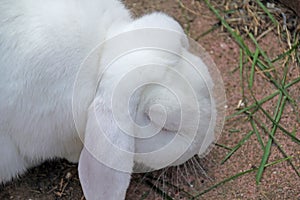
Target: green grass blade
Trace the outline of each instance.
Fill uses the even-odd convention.
[[[259,49],[260,53],[264,58],[267,62],[270,68],[271,66],[272,68],[272,63],[270,59],[263,50],[260,46],[255,38],[252,33],[250,33],[248,34],[251,40],[252,40],[256,47],[257,48]]]
[[[230,151],[233,149],[229,147],[228,147],[225,145],[217,143],[215,143],[215,145],[221,148],[223,148]]]
[[[282,54],[281,54],[278,56],[273,60],[270,62],[274,63],[286,57],[287,56],[288,56],[297,49],[300,43],[299,42],[297,43],[296,44],[292,46],[292,48]]]
[[[259,132],[254,121],[252,117],[251,116],[250,123],[251,125],[253,130],[255,133],[257,137],[258,141],[260,144],[263,150],[264,148],[265,150],[265,147],[262,139],[260,134],[259,133]]]
[[[245,94],[244,96],[244,85],[243,70],[244,72],[243,65],[243,51],[244,50],[240,49],[239,62],[239,73],[241,84],[241,88],[242,96],[244,99]]]
[[[286,89],[273,78],[270,73],[266,71],[269,68],[263,64],[263,62],[258,59],[257,64],[257,65],[264,73],[264,74],[274,86],[282,92],[288,99],[290,101],[293,103],[294,103],[294,99],[290,96]]]
[[[249,112],[249,110],[250,110],[258,106],[259,105],[261,105],[272,99],[276,96],[280,94],[280,92],[278,89],[277,91],[270,95],[266,97],[265,96],[262,100],[255,102],[257,103],[252,104],[249,106],[240,110],[233,114],[226,117],[226,120],[230,119],[244,113]]]
[[[280,93],[279,89],[272,94],[266,97],[265,97],[259,101],[258,101],[253,104],[234,113],[233,114],[226,117],[226,120],[230,119],[246,112],[247,112],[252,109],[256,107],[258,107],[268,101],[272,99],[276,96],[280,94]],[[300,77],[298,77],[286,85],[284,88],[287,89],[300,82]],[[279,128],[281,129],[280,126]]]
[[[277,21],[274,17],[270,12],[268,9],[268,8],[265,7],[263,3],[262,4],[260,0],[256,0],[257,3],[263,10],[268,16],[271,20],[273,24],[277,27],[278,26],[278,22]]]
[[[253,60],[251,68],[251,70],[249,82],[249,88],[252,89],[254,80],[255,68],[258,58],[260,51],[257,47],[256,49]]]
[[[201,38],[205,36],[214,31],[220,27],[220,23],[217,23],[215,24],[208,30],[204,32],[200,35],[197,37],[196,37],[195,41],[197,41]]]
[[[262,105],[257,104],[257,105],[259,108],[268,119],[274,124],[276,124],[279,129],[285,134],[290,137],[292,141],[300,145],[300,139],[299,139],[294,135],[288,131],[275,121],[261,106]],[[255,101],[257,101],[256,98]]]
[[[285,84],[287,77],[289,67],[288,63],[286,63],[284,68],[284,72],[283,76],[282,81],[281,80],[282,85],[286,85]]]
[[[251,55],[251,52],[247,46],[244,42],[241,36],[236,33],[229,25],[225,20],[220,14],[219,11],[214,8],[208,0],[204,0],[207,5],[217,17],[221,22],[222,24],[234,38],[236,41],[243,49],[248,55]],[[200,2],[202,1],[198,0],[196,1]]]
[[[276,146],[283,155],[286,158],[290,156],[284,151],[284,150],[276,139],[272,135],[268,130],[266,126],[267,125],[265,125],[261,123],[260,125],[261,125],[264,130],[269,136],[270,137],[271,137]],[[297,168],[290,159],[289,161],[288,161],[291,166],[297,175],[299,177],[300,177],[300,173]]]
[[[265,168],[265,164],[266,164],[269,157],[273,140],[271,137],[270,137],[266,145],[262,159],[259,167],[257,172],[256,179],[256,183],[259,185]],[[274,137],[276,131],[278,126],[277,125],[279,122],[281,118],[285,104],[287,98],[281,94],[279,99],[278,102],[274,118],[275,118],[275,120],[276,124],[273,124],[273,127],[271,133],[272,137]]]
[[[198,198],[202,195],[207,193],[212,190],[228,182],[236,179],[246,174],[248,174],[257,170],[257,168],[254,168],[247,170],[236,174],[228,178],[227,178],[220,182],[204,190],[192,198],[191,200],[194,200]],[[279,164],[288,160],[292,159],[294,157],[287,157],[289,158],[284,158],[270,163],[265,165],[264,167],[266,168],[274,165]]]
[[[300,77],[297,78],[293,80],[288,84],[285,86],[285,90],[286,89],[300,82]]]
[[[237,151],[248,139],[252,136],[254,132],[252,131],[250,131],[245,137],[241,139],[237,145],[233,148],[232,149],[221,162],[221,164],[223,164]]]
[[[150,181],[148,180],[146,180],[145,183],[154,189],[155,193],[156,192],[164,198],[164,199],[169,200],[173,200],[173,198],[171,197],[165,192],[157,186]]]

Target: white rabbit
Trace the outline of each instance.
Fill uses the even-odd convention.
[[[180,26],[176,21],[164,14],[154,13],[135,20],[121,2],[113,0],[3,0],[0,3],[0,176],[0,183],[6,183],[24,172],[29,168],[49,159],[64,158],[72,162],[79,162],[79,174],[85,197],[90,200],[99,199],[125,199],[132,172],[180,164],[198,153],[203,154],[214,139],[214,129],[216,121],[216,105],[209,91],[213,89],[213,83],[206,67],[202,60],[188,52],[189,43]],[[116,89],[120,101],[133,82],[143,81],[144,76],[153,81],[165,83],[178,88],[176,95],[184,100],[179,104],[166,88],[149,85],[139,89],[132,95],[129,105],[110,102]],[[174,77],[172,71],[165,68],[149,67],[141,71],[136,67],[145,64],[153,63],[170,66],[178,72],[189,77],[190,83],[197,99],[195,103],[188,94],[190,90]],[[153,42],[158,47],[170,49],[174,54],[153,50],[138,51],[121,57],[104,70],[110,61],[123,52]],[[136,123],[142,126],[126,127],[135,137],[128,135],[120,128],[115,120],[119,117],[119,121],[127,126],[128,115],[123,111],[126,107]],[[203,79],[199,80],[192,69],[184,68],[188,62],[199,65]],[[149,133],[143,127],[150,123],[150,131],[162,127],[155,136],[148,138],[138,137]],[[198,128],[194,126],[192,118],[181,125],[181,118],[197,115],[200,111],[201,118],[196,119]],[[124,76],[137,69],[124,84],[117,84]],[[126,36],[126,41],[117,35],[136,30],[137,32]],[[152,36],[150,28],[159,28],[158,35],[167,36],[160,38],[156,37],[156,30]],[[154,153],[172,141],[165,151]],[[121,110],[117,117],[112,109],[116,107]],[[115,37],[116,38],[99,47],[100,43]],[[167,32],[176,31],[172,36],[163,35]],[[115,146],[128,153],[114,151]],[[199,109],[195,109],[192,102],[199,105]],[[178,138],[174,137],[182,125]],[[186,112],[182,113],[180,108],[185,108]],[[163,124],[165,114],[169,115]],[[165,106],[163,111],[158,104]],[[107,143],[108,138],[113,144]],[[196,135],[191,134],[196,129]]]

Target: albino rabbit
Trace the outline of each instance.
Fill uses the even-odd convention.
[[[88,200],[101,199],[125,199],[127,188],[130,182],[131,173],[157,169],[168,166],[181,164],[196,154],[203,154],[215,138],[214,131],[217,121],[217,106],[212,91],[214,87],[210,74],[203,60],[188,52],[190,43],[177,22],[165,14],[155,13],[134,20],[126,8],[118,0],[1,0],[0,6],[0,182],[5,183],[22,174],[29,168],[49,159],[64,158],[72,162],[79,162],[79,174],[84,193]]]

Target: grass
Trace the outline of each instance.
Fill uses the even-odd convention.
[[[204,190],[198,194],[196,195],[192,198],[190,199],[193,200],[199,198],[200,196],[205,194],[210,191],[228,182],[238,178],[244,175],[257,171],[257,168],[255,167],[253,168],[252,168],[242,172],[240,172],[228,178],[227,178],[220,182]],[[291,157],[287,157],[270,163],[265,165],[264,167],[266,168],[272,166],[286,161],[292,159]]]
[[[299,54],[297,51],[299,44],[298,36],[294,34],[294,44],[288,41],[290,48],[276,57],[275,59],[271,59],[262,49],[257,38],[261,39],[263,35],[267,33],[271,30],[279,30],[280,24],[265,5],[259,0],[254,0],[257,4],[269,18],[274,28],[269,28],[256,38],[251,31],[247,31],[246,37],[241,35],[239,31],[230,26],[230,25],[221,14],[221,12],[215,8],[209,0],[203,0],[212,12],[213,12],[220,22],[198,37],[202,37],[210,33],[222,25],[225,29],[240,47],[239,66],[241,88],[242,98],[252,99],[252,104],[241,109],[226,118],[228,120],[243,115],[247,116],[252,129],[232,148],[222,144],[216,145],[229,151],[225,157],[221,162],[222,165],[227,161],[249,140],[250,140],[254,134],[262,149],[262,156],[259,166],[236,174],[206,189],[195,196],[193,200],[225,183],[249,173],[255,172],[257,185],[260,185],[264,172],[267,167],[283,162],[288,162],[292,167],[299,178],[300,173],[293,163],[293,157],[289,156],[281,146],[276,138],[276,134],[279,130],[290,138],[295,143],[300,145],[300,141],[296,136],[296,130],[290,132],[280,124],[281,119],[286,109],[286,105],[289,104],[297,111],[297,107],[296,102],[289,93],[289,88],[300,82],[300,77],[294,79],[287,83],[287,75],[289,71],[289,62],[292,58],[300,64]],[[255,77],[258,73],[266,78],[277,90],[270,95],[258,100],[255,98],[254,91]],[[281,153],[283,158],[277,161],[267,164],[274,143]],[[273,117],[269,111],[263,109],[263,104],[275,99],[277,96],[277,104],[273,112]],[[281,77],[274,66],[275,62],[287,60]],[[256,116],[256,112],[261,112],[271,125],[269,126]],[[254,52],[251,51],[249,46],[246,45],[246,39],[251,41],[255,48]],[[268,140],[264,143],[262,137],[263,133],[268,135]],[[245,90],[250,91],[250,97],[246,97]],[[250,69],[244,66],[249,63],[251,65]],[[230,10],[231,15],[236,11]],[[228,14],[228,11],[222,11],[223,13]],[[244,74],[250,74],[245,78]],[[299,113],[295,113],[298,117]],[[300,123],[299,116],[298,121]],[[255,13],[250,14],[255,15]]]
[[[223,164],[246,142],[250,139],[252,135],[256,135],[256,138],[260,144],[263,152],[260,164],[257,168],[238,173],[226,179],[199,193],[195,198],[200,196],[225,183],[249,173],[254,172],[256,173],[256,183],[260,184],[265,170],[269,166],[282,162],[288,161],[299,178],[300,174],[297,168],[292,162],[293,158],[286,153],[276,139],[276,132],[280,130],[289,137],[294,142],[300,145],[300,141],[295,135],[295,131],[291,132],[287,131],[280,123],[283,114],[288,103],[295,108],[297,106],[294,100],[289,93],[288,88],[289,88],[300,82],[300,77],[297,78],[288,83],[286,83],[288,71],[289,69],[287,64],[285,68],[282,77],[278,77],[278,73],[270,73],[275,70],[273,64],[278,61],[285,59],[290,60],[294,55],[298,55],[297,50],[299,47],[299,43],[297,40],[291,47],[291,48],[279,55],[273,60],[263,51],[254,35],[250,32],[248,33],[248,37],[253,43],[255,47],[255,52],[251,52],[249,47],[246,45],[245,40],[237,31],[233,29],[216,8],[212,4],[209,0],[204,0],[207,5],[220,21],[222,25],[240,47],[240,60],[239,64],[241,88],[242,96],[245,97],[245,87],[250,91],[251,95],[250,99],[254,99],[254,103],[246,107],[227,117],[229,119],[239,116],[243,114],[249,117],[248,122],[251,124],[252,130],[237,143],[235,147],[230,150],[221,162]],[[266,77],[271,84],[277,89],[274,93],[259,100],[256,99],[254,94],[253,87],[255,76],[258,72]],[[282,154],[283,159],[267,164],[269,158],[271,153],[271,148],[274,142]],[[277,104],[273,116],[261,106],[265,103],[277,96],[278,97]],[[255,0],[270,19],[274,26],[279,26],[279,24],[272,14],[268,10],[259,0]],[[255,115],[258,110],[262,112],[272,125],[269,131],[263,120],[257,119]],[[251,68],[247,69],[244,65],[244,55],[251,63]],[[267,133],[269,137],[265,145],[261,137],[263,133]],[[246,70],[249,70],[250,75],[247,81],[243,80],[245,79],[244,74]],[[262,130],[257,127],[263,127]]]
[[[224,158],[219,162],[222,164],[226,163],[246,142],[252,139],[256,139],[260,146],[262,154],[259,165],[251,168],[245,171],[239,172],[213,185],[191,197],[188,199],[196,199],[224,184],[250,173],[254,174],[257,185],[259,185],[264,177],[264,172],[270,167],[283,162],[287,162],[292,168],[297,176],[300,178],[300,173],[293,161],[294,157],[288,154],[277,139],[278,132],[285,135],[297,145],[300,145],[300,140],[296,135],[296,128],[291,132],[281,124],[282,117],[286,111],[287,104],[294,108],[294,113],[297,117],[298,123],[300,123],[299,113],[297,113],[298,107],[289,90],[300,82],[300,76],[291,80],[287,78],[289,73],[290,65],[293,61],[300,65],[300,58],[299,51],[300,45],[297,33],[292,34],[286,30],[282,30],[281,25],[265,5],[259,0],[253,0],[261,10],[269,19],[268,28],[260,33],[254,32],[255,28],[244,30],[244,34],[225,19],[224,14],[233,14],[237,10],[222,11],[218,10],[212,3],[214,1],[204,0],[200,1],[204,1],[220,22],[215,24],[207,31],[198,36],[196,40],[209,34],[222,26],[225,30],[238,45],[240,49],[238,70],[240,79],[241,95],[244,99],[251,100],[249,105],[241,108],[231,115],[226,117],[226,120],[237,118],[243,115],[247,117],[247,121],[252,129],[232,148],[220,143],[215,144],[228,152]],[[262,49],[258,41],[271,31],[278,30],[278,36],[282,39],[286,39],[289,48],[274,58],[269,57],[267,52]],[[276,89],[271,94],[258,100],[255,95],[255,86],[256,76],[261,76]],[[276,146],[282,155],[281,159],[268,163],[270,155],[272,152],[272,146]],[[276,98],[276,105],[272,111],[264,109],[263,105],[271,101],[275,101]],[[153,188],[163,195],[165,199],[172,199],[166,193],[152,185]],[[196,15],[195,11],[188,8],[179,0],[178,1],[181,7]],[[279,69],[275,67],[277,62],[283,62],[285,66]],[[239,133],[242,131],[235,129],[230,129],[229,133]],[[254,51],[247,45],[250,41],[254,47]],[[250,13],[254,19],[259,19],[254,13]],[[263,140],[264,136],[267,136],[267,141]],[[264,117],[263,121],[260,117]]]

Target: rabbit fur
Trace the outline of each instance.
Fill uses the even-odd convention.
[[[72,105],[74,85],[81,64],[89,54],[99,43],[120,33],[132,30],[146,28],[158,28],[171,30],[181,33],[182,37],[173,37],[171,41],[157,40],[170,48],[179,55],[183,55],[196,63],[202,63],[201,59],[188,52],[188,41],[178,23],[170,17],[161,13],[155,13],[144,16],[135,20],[119,0],[1,0],[0,5],[0,159],[0,183],[7,183],[30,168],[50,159],[64,158],[72,162],[79,162],[79,176],[85,196],[88,200],[101,199],[125,199],[126,193],[134,167],[139,164],[154,169],[173,153],[184,150],[180,147],[186,142],[187,135],[182,136],[178,143],[160,156],[153,156],[146,159],[142,156],[123,155],[111,152],[111,146],[103,142],[103,132],[107,132],[109,137],[118,147],[131,152],[148,152],[162,147],[172,139],[180,120],[178,116],[179,106],[167,93],[166,89],[149,87],[135,94],[129,108],[134,115],[137,123],[147,124],[149,120],[148,111],[152,104],[163,104],[169,117],[160,133],[149,139],[133,139],[121,131],[113,120],[113,115],[110,105],[110,92],[114,87],[116,82],[135,65],[140,65],[148,61],[172,66],[182,73],[191,74],[188,70],[183,71],[180,66],[185,65],[184,61],[177,57],[168,56],[161,52],[150,51],[134,53],[114,63],[103,75],[98,86],[99,73],[101,67],[105,66],[122,45],[111,44],[103,47],[97,55],[91,57],[89,68],[84,70],[83,77],[79,83],[76,101],[80,102],[76,108],[77,121],[81,123],[79,131],[74,123]],[[191,78],[192,84],[196,89],[202,115],[199,124],[201,131],[205,132],[213,130],[201,130],[201,126],[206,127],[210,122],[214,127],[215,109],[208,90],[213,88],[213,84],[204,64],[202,64],[201,73],[205,75],[202,81]],[[179,165],[198,153],[203,153],[213,141],[214,137],[205,138],[200,132],[186,153],[169,165]],[[151,119],[155,125],[160,123],[162,112],[153,108]],[[159,79],[167,79],[175,86],[177,81],[168,76],[168,71],[162,71]],[[109,165],[97,161],[97,155],[107,154],[105,158]],[[111,166],[121,166],[129,171],[114,170]],[[195,111],[189,106],[189,102],[185,102],[186,109],[190,109],[189,114]],[[141,41],[147,41],[149,36],[141,36]],[[185,94],[186,88],[180,88],[179,93]],[[97,122],[103,124],[101,131],[98,126]],[[189,130],[188,124],[184,133],[188,134]],[[136,43],[135,39],[129,43]]]

